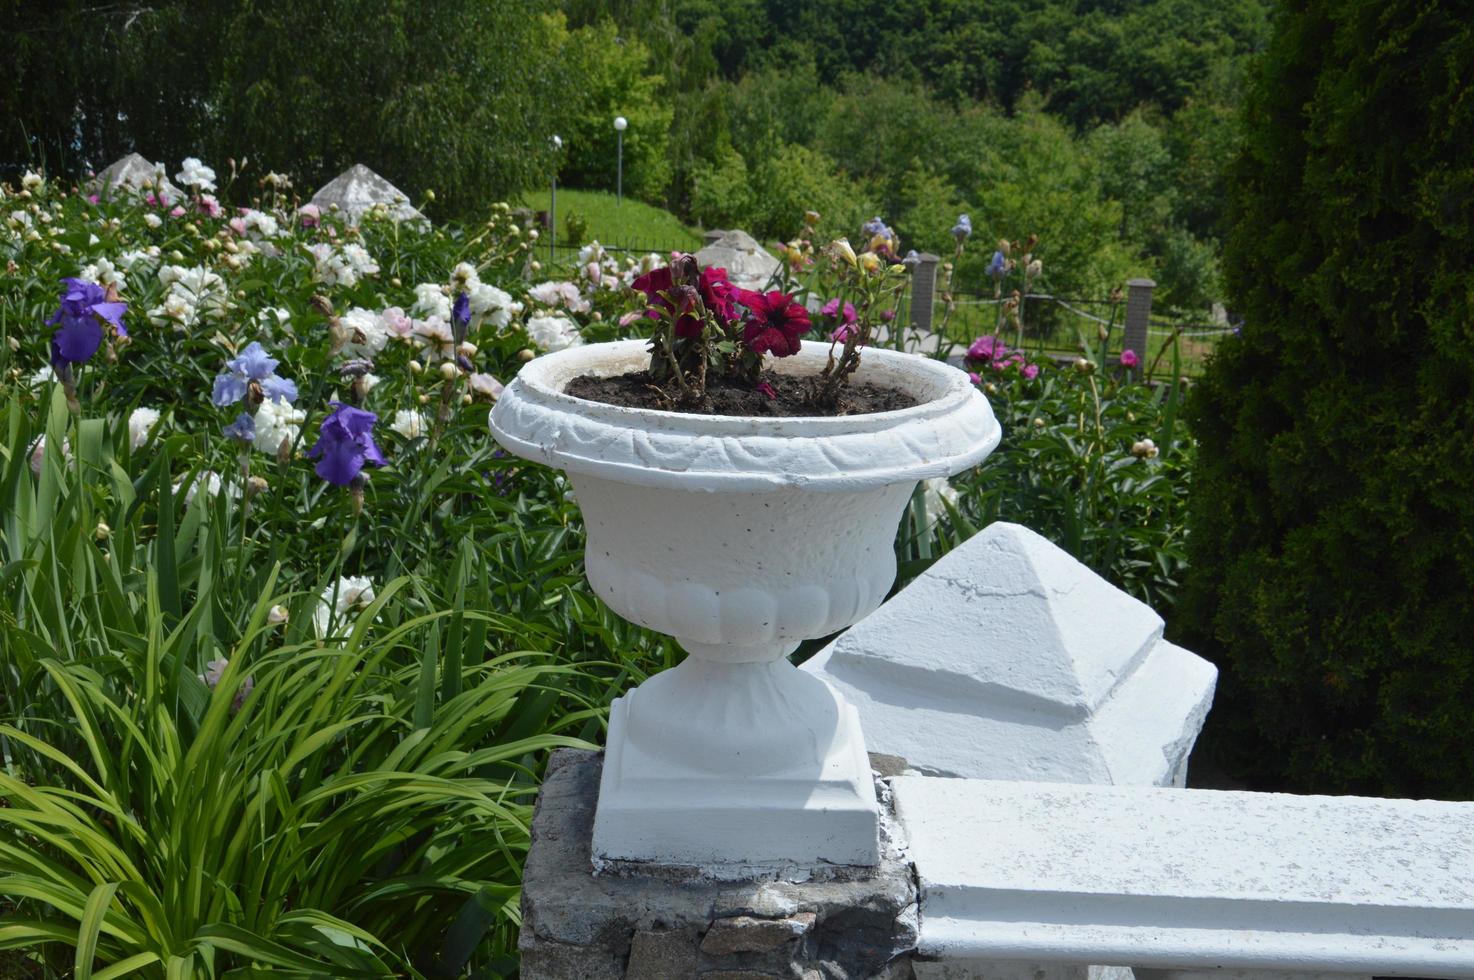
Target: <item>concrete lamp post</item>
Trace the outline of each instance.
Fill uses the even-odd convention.
[[[624,116],[618,116],[612,121],[617,134],[617,205],[622,204],[622,150],[623,134],[629,124]]]

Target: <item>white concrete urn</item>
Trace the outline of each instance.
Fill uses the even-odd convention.
[[[895,581],[894,534],[909,497],[919,480],[955,473],[978,463],[995,448],[1002,433],[987,401],[963,372],[938,361],[886,350],[867,350],[855,378],[905,390],[919,403],[909,409],[833,418],[722,417],[620,407],[572,397],[563,391],[578,375],[614,376],[648,367],[646,342],[634,340],[567,349],[529,361],[499,399],[490,417],[495,438],[508,452],[566,470],[587,525],[586,573],[593,590],[621,617],[675,637],[690,657],[621,697],[613,704],[594,832],[594,861],[628,860],[670,865],[873,865],[879,858],[877,804],[857,712],[825,683],[786,660],[801,640],[833,634],[871,613]],[[825,365],[830,345],[806,341],[800,354],[770,364],[784,373],[815,373]]]

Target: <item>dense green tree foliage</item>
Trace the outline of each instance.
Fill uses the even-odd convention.
[[[334,0],[306,4],[280,0],[0,0],[0,57],[13,66],[14,82],[0,92],[0,172],[38,161],[57,174],[77,176],[134,149],[173,168],[188,154],[254,182],[267,160],[308,192],[352,162],[366,162],[417,198],[435,189],[433,213],[447,218],[541,186],[556,172],[564,186],[614,190],[617,114],[630,120],[624,143],[624,191],[696,223],[745,227],[766,240],[794,235],[807,207],[824,213],[824,233],[856,235],[858,221],[879,214],[901,231],[907,248],[950,252],[947,228],[965,210],[981,233],[958,275],[963,290],[985,289],[980,270],[996,238],[1040,234],[1048,290],[1101,293],[1130,274],[1155,276],[1160,306],[1202,310],[1220,295],[1216,247],[1221,233],[1222,165],[1235,148],[1239,79],[1266,32],[1268,0],[923,0],[901,4],[864,0]]]
[[[1474,797],[1474,743],[1468,733],[1474,695],[1474,289],[1474,25],[1453,6],[1430,0],[1391,0],[1378,4],[1309,0],[1285,10],[1250,101],[1246,145],[1230,174],[1233,218],[1225,264],[1232,297],[1246,318],[1241,337],[1219,348],[1195,404],[1193,425],[1201,442],[1193,491],[1188,612],[1179,622],[1201,631],[1194,640],[1223,667],[1219,693],[1206,744],[1241,777],[1296,789]]]
[[[543,0],[501,0],[491,3],[330,0],[308,4],[279,0],[178,0],[124,5],[85,0],[9,0],[0,5],[0,59],[13,66],[17,78],[0,92],[0,164],[39,160],[56,172],[72,174],[102,166],[132,149],[173,166],[188,154],[216,163],[250,158],[289,168],[308,190],[355,162],[367,163],[414,195],[434,188],[447,208],[478,206],[543,179],[555,163],[547,138],[571,115],[563,23]]]

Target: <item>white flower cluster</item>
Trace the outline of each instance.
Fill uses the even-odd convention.
[[[554,309],[562,307],[575,314],[588,313],[591,309],[591,304],[578,285],[570,281],[546,281],[529,289],[529,296],[537,302]]]
[[[229,499],[238,499],[242,493],[239,485],[233,483],[226,485],[218,472],[211,470],[203,470],[192,480],[184,491],[186,509],[193,504],[199,492],[203,491],[209,497],[216,497],[224,488]],[[187,478],[182,478],[173,484],[172,493],[178,496]]]
[[[601,290],[612,291],[621,289],[624,284],[619,264],[596,240],[580,249],[577,274],[590,292]]]
[[[176,179],[180,184],[190,188],[201,194],[210,193],[216,190],[216,174],[213,169],[203,164],[198,158],[188,157],[183,161],[181,171],[176,174]]]
[[[423,412],[411,410],[397,410],[394,419],[389,428],[406,439],[414,439],[424,435],[429,431],[429,420]]]
[[[257,240],[277,237],[282,232],[277,218],[268,212],[248,208],[240,215],[230,221],[231,227],[239,234],[245,235]]]
[[[351,288],[363,277],[378,274],[379,266],[361,245],[351,243],[336,247],[327,243],[319,243],[307,247],[308,252],[313,256],[315,264],[314,274],[316,281],[324,285]]]
[[[526,327],[527,333],[531,341],[542,350],[550,352],[581,345],[583,340],[576,323],[566,316],[559,314],[528,317]]]
[[[159,259],[161,252],[159,246],[153,245],[146,248],[127,251],[118,256],[115,263],[118,269],[130,274],[134,273],[145,274]]]
[[[372,360],[382,351],[391,336],[403,336],[408,333],[407,320],[398,308],[392,307],[378,313],[361,307],[353,307],[339,317],[339,326],[346,338],[340,350],[345,357]]]
[[[318,638],[325,639],[331,634],[338,635],[346,634],[353,629],[358,613],[374,601],[375,594],[372,582],[369,578],[360,576],[341,577],[325,588],[313,616],[313,627]]]
[[[176,331],[182,332],[208,319],[220,319],[226,312],[229,305],[228,287],[219,275],[203,266],[185,267],[170,264],[163,266],[158,273],[159,282],[167,290],[162,304],[148,312],[149,320],[158,325],[172,325]]]
[[[305,411],[297,409],[283,399],[265,398],[254,415],[254,435],[253,448],[261,452],[274,455],[281,451],[283,442],[290,446],[295,443],[306,418]]]
[[[463,262],[456,266],[452,274],[452,292],[466,292],[473,323],[489,322],[499,330],[508,326],[513,316],[521,313],[522,305],[513,301],[512,297],[502,289],[480,281],[479,275],[473,266]],[[450,314],[448,308],[443,318],[448,319]],[[417,287],[416,294],[418,300],[421,287]]]
[[[158,422],[161,416],[159,410],[148,407],[138,407],[132,411],[127,422],[129,433],[130,447],[136,451],[147,443],[151,431]]]
[[[127,290],[126,270],[120,267],[106,257],[99,257],[91,263],[82,267],[79,273],[80,278],[96,283],[105,287],[110,286],[115,287],[120,293]]]

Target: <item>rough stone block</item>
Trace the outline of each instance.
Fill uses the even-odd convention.
[[[766,953],[780,948],[803,937],[812,927],[817,917],[813,912],[806,912],[787,918],[770,919],[744,915],[717,919],[710,926],[701,942],[701,951],[708,955],[720,956],[738,953]]]
[[[651,980],[685,980],[695,974],[698,958],[698,931],[693,927],[679,930],[643,930],[635,933],[632,940],[626,975]]]
[[[1110,585],[1052,543],[1022,526],[999,522],[976,534],[803,666],[832,685],[859,710],[867,744],[871,751],[904,757],[914,770],[933,775],[1054,782],[1183,785],[1187,758],[1206,717],[1217,676],[1214,666],[1163,639],[1163,621],[1147,606]]]
[[[563,980],[575,977],[709,976],[723,971],[800,980],[808,969],[825,978],[876,977],[909,955],[918,935],[918,896],[911,868],[899,846],[894,818],[886,813],[882,863],[875,869],[765,870],[762,880],[718,878],[700,868],[613,863],[597,875],[592,868],[591,835],[602,762],[601,754],[563,749],[551,760],[533,820],[533,841],[523,876],[523,980]]]

